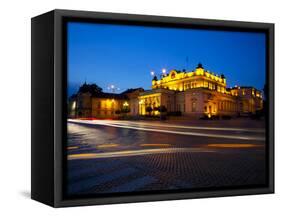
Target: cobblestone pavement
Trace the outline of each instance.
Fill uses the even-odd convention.
[[[90,124],[86,122],[75,123],[68,122],[68,136],[67,191],[68,195],[77,195],[156,190],[204,188],[211,187],[221,187],[264,184],[266,180],[265,146],[263,128],[246,128],[208,129],[187,128],[188,126],[169,125],[161,126],[161,124],[141,123],[141,127],[146,129],[136,129],[136,122],[128,122],[125,127],[116,127],[106,122],[98,124]],[[172,130],[172,133],[157,131],[157,130]],[[115,122],[116,125],[124,126],[124,122]],[[195,134],[184,134],[180,132],[195,133]],[[134,126],[132,129],[126,126]]]

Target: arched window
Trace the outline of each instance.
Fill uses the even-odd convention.
[[[207,106],[204,106],[204,112],[207,112]]]

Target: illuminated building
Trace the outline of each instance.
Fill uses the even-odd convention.
[[[142,115],[158,115],[165,110],[165,113],[171,113],[175,112],[178,114],[191,117],[216,116],[232,116],[253,114],[257,111],[263,109],[263,103],[262,92],[253,87],[245,86],[236,86],[232,88],[227,88],[226,79],[224,75],[219,75],[205,70],[200,62],[194,71],[189,72],[173,70],[167,73],[166,69],[161,70],[163,73],[159,81],[153,71],[152,89],[145,91],[141,88],[131,89],[119,94],[102,92],[96,93],[85,92],[79,93],[69,101],[69,117],[80,117],[116,118],[122,115],[129,115],[133,116]]]
[[[156,76],[152,81],[152,90],[147,91],[140,93],[139,100],[140,107],[139,112],[142,115],[147,114],[146,107],[151,107],[153,111],[151,114],[157,115],[158,113],[156,108],[160,106],[165,106],[168,112],[179,112],[186,116],[200,117],[206,115],[210,117],[215,115],[219,116],[224,115],[232,116],[237,115],[244,115],[255,112],[263,108],[262,92],[252,87],[241,87],[227,88],[225,75],[219,75],[205,70],[200,62],[194,71],[189,72],[172,70],[168,74],[164,73],[159,81]]]
[[[69,103],[69,117],[74,118],[116,118],[122,115],[129,115],[134,116],[138,115],[138,99],[139,93],[144,90],[141,88],[134,89],[129,89],[120,94],[99,92],[101,93],[82,92],[82,93],[78,92],[77,94],[70,98]]]

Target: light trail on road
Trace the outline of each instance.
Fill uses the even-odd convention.
[[[258,129],[260,128],[253,129],[239,128],[215,127],[204,127],[188,126],[180,125],[168,124],[146,123],[141,122],[139,123],[132,122],[126,121],[100,121],[103,122],[110,123],[120,125],[141,126],[139,127],[144,126],[142,127],[149,126],[156,127],[175,128],[191,129],[198,130],[204,130],[223,131],[231,131],[248,132],[263,133],[266,131],[263,129]],[[98,120],[94,122],[98,122],[97,123],[101,120]]]
[[[112,127],[129,129],[145,131],[164,133],[181,135],[205,137],[218,138],[230,139],[245,140],[265,141],[265,137],[263,136],[251,136],[231,135],[227,135],[210,133],[194,132],[182,131],[170,130],[153,128],[138,126],[131,125],[130,122],[125,122],[121,125],[122,124],[116,124],[116,122],[112,121],[106,121],[100,120],[96,121],[80,120],[73,120],[69,119],[68,121],[71,123],[83,124],[90,125],[99,125]],[[208,127],[208,128],[200,128],[196,127],[197,130],[210,130],[209,128],[213,129],[211,130],[217,129],[217,128]],[[239,131],[239,128],[228,128],[231,129],[235,129],[235,131]],[[228,129],[226,128],[218,128],[220,129]],[[161,126],[164,127],[168,127],[165,125]],[[182,127],[188,127],[186,126],[179,126]],[[123,123],[124,122],[119,122],[119,123]],[[191,129],[195,129],[194,127]]]
[[[69,154],[68,156],[68,160],[90,159],[104,158],[121,157],[125,157],[136,156],[152,154],[174,153],[178,153],[189,152],[189,153],[194,152],[201,152],[199,153],[206,152],[215,152],[214,150],[210,150],[202,148],[159,148],[157,149],[150,149],[134,150],[118,151],[114,152],[96,153],[89,153],[73,154]]]

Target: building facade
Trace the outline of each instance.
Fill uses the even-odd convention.
[[[198,64],[197,68],[193,71],[189,72],[173,70],[167,74],[163,74],[159,80],[155,75],[152,81],[152,89],[145,91],[141,88],[134,89],[130,89],[120,94],[101,93],[97,94],[85,93],[78,93],[70,103],[70,116],[81,117],[113,118],[122,115],[153,115],[158,116],[161,112],[170,113],[176,112],[181,115],[193,117],[212,116],[234,116],[254,114],[259,110],[263,110],[263,99],[262,92],[253,87],[245,86],[236,86],[232,88],[228,88],[224,75],[220,75],[207,71],[203,68],[202,64]]]
[[[68,105],[68,116],[71,118],[117,118],[123,115],[127,115],[134,116],[138,115],[139,111],[138,110],[138,99],[139,93],[145,91],[141,88],[134,89],[129,89],[124,92],[120,94],[99,92],[101,93],[79,92],[70,98]]]
[[[140,114],[144,114],[147,112],[142,108],[153,107],[161,105],[166,107],[168,112],[179,112],[183,115],[196,117],[207,116],[226,116],[247,115],[256,113],[256,111],[263,109],[263,105],[262,92],[252,87],[241,86],[236,86],[232,88],[227,88],[226,79],[223,75],[218,75],[205,70],[201,64],[198,64],[197,68],[191,72],[172,70],[168,75],[162,75],[161,79],[154,78],[152,82],[152,90],[141,93],[139,97],[140,103]]]

